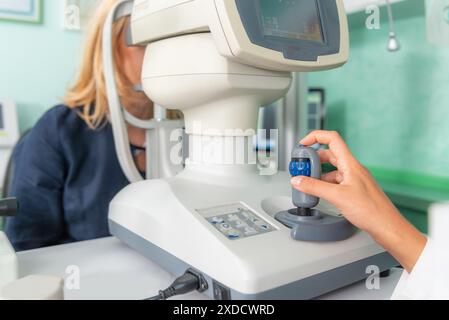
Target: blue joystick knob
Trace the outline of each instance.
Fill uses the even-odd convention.
[[[312,148],[299,145],[293,149],[289,169],[291,176],[295,177],[300,176],[304,176],[319,179],[321,178],[321,165],[319,156],[316,150]],[[305,209],[311,209],[318,205],[319,199],[316,197],[306,194],[295,189],[292,190],[292,196],[294,205],[299,209],[303,211],[308,211]]]
[[[310,177],[312,172],[311,167],[311,163],[310,159],[293,159],[290,163],[289,170],[292,177],[301,176],[305,176]]]

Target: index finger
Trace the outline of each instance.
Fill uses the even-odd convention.
[[[309,146],[313,145],[317,143],[324,145],[328,145],[329,148],[336,157],[339,163],[346,164],[348,161],[353,159],[353,156],[347,145],[341,137],[336,131],[328,131],[318,130],[311,133],[299,142],[304,145]]]

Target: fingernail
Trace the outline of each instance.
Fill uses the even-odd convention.
[[[291,179],[291,184],[296,187],[299,187],[303,179],[301,176],[297,176],[299,177],[295,177]]]

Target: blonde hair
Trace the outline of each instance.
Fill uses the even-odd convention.
[[[119,0],[101,0],[93,16],[88,31],[84,50],[78,76],[73,86],[67,91],[63,101],[71,109],[80,108],[78,113],[90,128],[97,129],[107,123],[108,103],[104,74],[102,40],[103,26],[111,9]],[[148,98],[142,93],[136,92],[133,85],[127,77],[122,66],[118,61],[120,61],[119,50],[119,41],[122,40],[121,36],[129,22],[129,18],[122,18],[114,23],[112,33],[113,37],[112,44],[114,53],[115,75],[118,93],[120,97],[125,97],[134,101],[140,101],[147,104],[152,108]],[[169,112],[169,117],[177,117],[178,113]]]

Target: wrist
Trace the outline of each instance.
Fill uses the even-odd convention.
[[[403,266],[406,271],[410,273],[419,259],[427,243],[427,238],[421,233],[394,208],[396,212],[394,213],[390,213],[389,217],[385,222],[382,229],[372,234],[374,240],[384,248]]]
[[[385,206],[381,209],[377,208],[371,211],[374,212],[379,213],[372,217],[373,222],[370,223],[365,230],[375,241],[383,246],[388,243],[398,241],[397,237],[400,236],[399,229],[402,229],[404,226],[406,221],[397,209],[392,203],[391,205]]]

